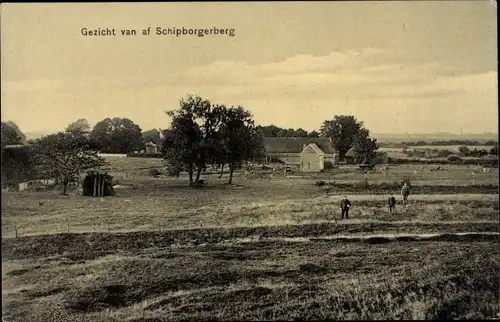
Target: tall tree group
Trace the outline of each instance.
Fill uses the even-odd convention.
[[[129,119],[116,117],[114,118],[107,118],[97,123],[91,132],[90,135],[97,145],[102,153],[121,153],[125,154],[142,149],[143,145],[141,128]]]
[[[213,104],[208,100],[195,96],[190,95],[180,101],[180,109],[166,112],[172,119],[170,133],[165,139],[164,149],[165,157],[170,167],[176,169],[173,173],[184,170],[188,173],[190,187],[199,183],[201,173],[208,164],[217,165],[228,164],[230,172],[229,183],[232,183],[232,176],[234,169],[241,167],[244,162],[255,160],[261,157],[263,153],[262,137],[256,128],[251,114],[241,107],[227,107],[223,105]]]

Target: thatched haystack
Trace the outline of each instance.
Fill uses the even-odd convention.
[[[83,181],[82,186],[82,194],[85,196],[99,197],[110,196],[114,196],[115,192],[113,188],[113,177],[105,172],[100,172],[95,170],[93,171],[89,171]]]

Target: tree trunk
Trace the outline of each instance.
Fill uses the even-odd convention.
[[[339,151],[339,161],[345,161],[345,154],[349,151]]]
[[[193,178],[193,166],[191,165],[189,165],[188,168],[189,181],[189,185],[190,187],[194,185]]]
[[[223,177],[224,169],[224,164],[221,165],[221,170],[219,178],[221,179]]]
[[[202,168],[200,167],[198,167],[195,181],[195,183],[196,185],[199,181],[202,170]]]
[[[67,195],[67,188],[68,182],[63,182],[63,188],[62,195]]]
[[[232,184],[233,174],[234,168],[232,164],[229,164],[230,170],[230,174],[228,184]]]

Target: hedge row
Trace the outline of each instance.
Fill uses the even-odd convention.
[[[439,159],[409,159],[389,158],[388,161],[389,164],[435,164],[444,165],[448,164],[471,165],[485,165],[498,167],[498,159],[460,159],[455,161],[451,161]]]

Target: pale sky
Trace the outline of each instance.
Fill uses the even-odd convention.
[[[313,2],[143,3],[1,4],[1,118],[16,122],[23,132],[61,130],[77,118],[87,118],[92,125],[107,117],[128,117],[145,130],[168,127],[170,122],[164,111],[179,107],[179,99],[188,94],[199,95],[216,103],[242,106],[252,112],[257,124],[317,130],[323,121],[339,114],[353,114],[375,133],[424,133],[436,132],[471,133],[498,132],[496,10],[491,0],[481,1]],[[234,28],[234,37],[223,35],[191,36],[154,35],[156,28]],[[81,28],[115,28],[116,36],[81,36]],[[120,36],[121,28],[137,28],[137,36]],[[141,29],[152,29],[152,35],[143,36]]]

